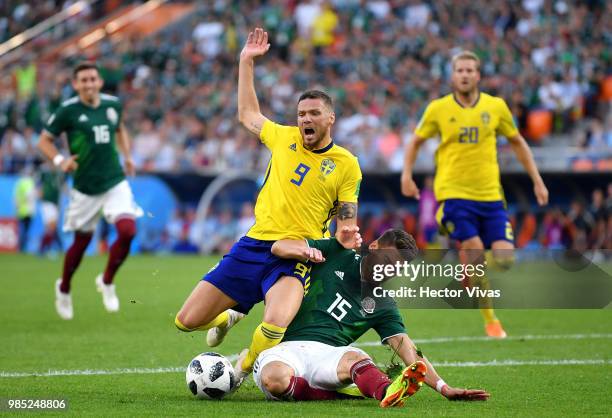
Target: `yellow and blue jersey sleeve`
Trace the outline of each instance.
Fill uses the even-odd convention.
[[[509,108],[504,100],[500,98],[499,101],[499,105],[497,110],[499,115],[499,124],[497,130],[499,134],[507,138],[511,138],[518,135],[518,130],[516,126]]]
[[[439,128],[438,123],[436,118],[436,114],[438,106],[435,100],[428,105],[423,114],[415,132],[418,137],[426,139],[431,138],[437,136],[439,132]]]
[[[347,160],[349,161],[345,170],[344,180],[340,186],[338,196],[338,201],[345,202],[356,203],[358,199],[362,177],[362,174],[356,158]]]
[[[295,142],[298,138],[301,139],[299,128],[294,126],[286,126],[275,123],[269,120],[266,120],[263,125],[260,134],[260,138],[263,144],[272,151],[279,145],[285,143],[289,145],[291,141]]]

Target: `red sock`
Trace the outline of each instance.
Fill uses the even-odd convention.
[[[356,363],[351,367],[350,371],[352,379],[364,396],[372,397],[378,400],[382,400],[385,394],[386,389],[391,383],[390,378],[378,369],[370,359],[364,359]]]
[[[103,281],[106,284],[111,284],[117,271],[127,257],[129,253],[131,243],[136,231],[136,227],[134,219],[130,218],[122,218],[115,223],[118,237],[111,247],[109,253],[109,257],[106,268],[104,272]]]
[[[93,234],[90,232],[82,232],[76,231],[73,243],[66,253],[64,260],[64,264],[60,289],[64,293],[70,293],[70,284],[72,276],[77,269],[80,263]]]
[[[54,238],[54,232],[52,231],[50,231],[45,232],[41,240],[39,251],[40,253],[44,253],[44,252],[50,245],[53,242]]]
[[[336,392],[311,387],[305,379],[301,377],[292,376],[290,379],[290,383],[288,389],[283,393],[282,397],[287,397],[297,401],[320,400],[333,400],[338,398]]]

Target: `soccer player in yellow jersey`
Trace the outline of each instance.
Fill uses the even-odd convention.
[[[347,150],[333,143],[330,132],[335,119],[331,98],[323,92],[314,90],[303,93],[297,102],[297,126],[282,126],[271,121],[261,114],[254,86],[254,58],[265,54],[270,46],[267,33],[258,28],[249,35],[240,57],[238,88],[238,116],[241,123],[270,149],[272,155],[255,208],[255,224],[197,285],[176,317],[176,326],[183,331],[208,330],[207,342],[211,346],[217,346],[231,327],[258,302],[265,300],[264,320],[256,329],[249,349],[242,352],[236,364],[236,375],[239,382],[249,373],[258,354],[280,342],[287,327],[299,309],[304,294],[309,288],[310,263],[319,261],[314,251],[311,258],[300,261],[280,259],[271,253],[272,244],[278,239],[318,239],[329,236],[329,227],[332,217],[336,216],[338,241],[348,249],[360,246],[360,237],[356,230],[357,199],[362,176],[357,159]]]
[[[498,134],[507,137],[517,157],[533,181],[535,195],[539,205],[546,205],[548,201],[548,191],[539,173],[531,152],[525,140],[517,130],[508,107],[503,99],[480,92],[478,86],[480,79],[480,60],[473,52],[463,51],[452,58],[452,93],[433,101],[428,105],[411,141],[406,147],[404,167],[401,180],[402,194],[419,199],[419,191],[412,177],[412,168],[421,144],[427,139],[440,135],[440,144],[436,153],[436,173],[434,183],[434,192],[439,205],[437,218],[442,230],[461,243],[461,261],[467,264],[483,257],[485,249],[492,249],[493,260],[498,266],[509,267],[512,261],[513,231],[506,212],[496,151],[496,138]],[[485,308],[481,308],[487,334],[492,337],[505,338],[506,334],[500,322],[496,317],[488,300]]]

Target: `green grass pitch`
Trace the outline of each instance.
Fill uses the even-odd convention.
[[[112,315],[105,312],[94,285],[94,277],[103,269],[105,257],[85,258],[73,281],[74,320],[66,322],[59,319],[54,310],[54,282],[60,272],[61,260],[49,260],[28,256],[0,255],[0,398],[68,398],[69,411],[44,414],[63,415],[67,414],[110,416],[264,416],[269,417],[308,416],[334,416],[343,417],[389,415],[404,416],[612,416],[612,310],[508,310],[498,313],[511,337],[503,342],[474,338],[483,336],[482,323],[478,311],[426,310],[402,311],[409,335],[420,342],[420,346],[448,383],[457,386],[486,388],[492,395],[490,401],[482,403],[448,402],[426,386],[402,408],[382,411],[374,400],[297,403],[266,402],[251,379],[235,394],[221,402],[195,400],[185,386],[184,371],[160,371],[161,368],[182,368],[199,352],[207,351],[203,333],[184,334],[173,328],[174,315],[199,278],[215,263],[218,257],[133,256],[120,271],[116,282],[122,311]],[[215,351],[226,355],[236,354],[249,343],[252,330],[260,322],[262,310],[260,305],[232,331],[224,344]],[[380,363],[388,362],[391,354],[381,346],[363,346]],[[48,371],[74,371],[75,375],[45,376]],[[106,371],[111,373],[83,375],[82,370]],[[376,341],[376,336],[370,332],[360,342]],[[563,364],[568,360],[577,360],[585,364]],[[510,363],[506,365],[490,365],[493,361]]]

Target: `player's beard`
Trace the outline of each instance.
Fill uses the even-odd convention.
[[[467,85],[463,85],[463,84],[459,82],[454,85],[454,89],[455,93],[465,97],[468,97],[475,93],[478,88],[478,84],[476,83],[472,83],[468,82]]]
[[[304,148],[311,150],[316,150],[321,148],[324,141],[327,133],[327,129],[315,129],[315,134],[314,132],[315,139],[308,142],[306,140],[305,128],[303,128],[302,133],[302,137]]]

